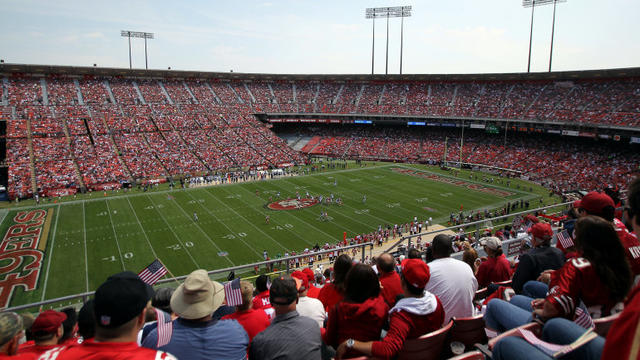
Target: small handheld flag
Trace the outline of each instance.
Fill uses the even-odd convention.
[[[227,305],[231,306],[235,306],[240,305],[243,303],[241,287],[240,286],[240,278],[237,278],[224,284],[224,289]]]
[[[571,247],[575,245],[572,239],[569,235],[567,230],[563,230],[563,231],[556,233],[556,237],[558,242],[559,242],[563,249],[566,249]]]
[[[153,285],[160,279],[168,272],[167,268],[157,259],[141,271],[138,275],[141,280],[149,285]]]

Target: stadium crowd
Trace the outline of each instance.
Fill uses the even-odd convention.
[[[604,193],[590,192],[573,204],[561,221],[568,236],[553,244],[554,232],[549,223],[530,214],[521,255],[516,259],[507,259],[503,251],[503,232],[488,233],[479,242],[486,255],[469,263],[451,257],[457,246],[453,236],[442,234],[436,236],[424,252],[412,247],[406,257],[384,253],[366,263],[361,263],[343,252],[324,272],[302,265],[290,274],[261,274],[253,283],[231,277],[226,285],[211,280],[205,270],[195,270],[176,288],[165,287],[155,290],[132,271],[114,274],[98,287],[94,296],[77,313],[73,308],[43,311],[36,315],[7,312],[0,313],[0,357],[11,359],[245,359],[344,359],[364,356],[375,358],[430,358],[483,359],[552,359],[548,346],[535,342],[538,337],[564,351],[566,359],[638,359],[640,352],[640,316],[640,283],[640,244],[636,235],[640,229],[640,177],[629,185],[623,212],[619,213],[613,199]],[[475,343],[484,354],[474,351]]]

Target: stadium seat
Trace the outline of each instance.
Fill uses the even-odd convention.
[[[449,337],[447,341],[449,345],[453,342],[458,342],[462,343],[467,351],[473,348],[474,344],[479,343],[483,344],[487,342],[487,336],[485,330],[485,324],[483,314],[471,317],[463,318],[452,318],[453,325],[449,333]]]
[[[599,335],[603,337],[606,337],[610,328],[612,324],[620,315],[620,313],[617,313],[606,317],[595,319],[593,320],[595,327],[594,331]]]
[[[443,352],[447,337],[453,325],[453,321],[451,321],[446,325],[440,329],[424,335],[416,339],[412,339],[406,340],[403,347],[398,354],[397,359],[400,360],[431,360],[440,359],[442,352]]]

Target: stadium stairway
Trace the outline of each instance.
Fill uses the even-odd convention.
[[[146,101],[143,96],[141,92],[137,82],[136,81],[132,81],[132,85],[134,89],[135,90],[139,100],[140,100],[141,104],[146,105],[147,105]]]
[[[83,106],[85,105],[81,90],[80,85],[78,79],[73,79],[74,85],[76,89],[78,104]]]
[[[80,169],[78,164],[77,159],[73,151],[70,151],[70,154],[75,172],[77,184],[79,184],[81,188],[86,188],[85,184],[81,175]],[[66,119],[63,115],[59,120],[63,121],[62,122],[62,126],[65,137],[66,142],[69,148],[72,149],[71,139],[67,124]],[[55,111],[52,111],[54,118],[56,117]]]
[[[109,96],[111,103],[112,104],[116,104],[115,98],[113,94],[112,90],[108,81],[108,80],[105,79],[103,82]]]
[[[29,155],[30,160],[29,165],[31,175],[31,179],[32,193],[37,195],[37,185],[36,180],[35,163],[34,156],[33,143],[31,129],[31,117],[27,115],[26,119],[27,135],[27,140]]]
[[[190,96],[193,103],[195,104],[199,104],[199,101],[198,101],[193,93],[186,82],[183,79],[182,83],[185,88],[187,92]]]
[[[165,88],[163,83],[159,80],[157,82],[163,94],[167,100],[169,104],[174,105],[174,103],[172,99]]]

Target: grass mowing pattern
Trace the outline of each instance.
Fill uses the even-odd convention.
[[[501,207],[508,201],[537,198],[546,194],[544,189],[534,186],[533,193],[515,188],[516,184],[530,184],[514,180],[510,189],[498,184],[479,183],[485,186],[511,191],[513,195],[503,198],[456,186],[397,173],[390,169],[397,167],[411,168],[451,176],[449,172],[419,165],[388,164],[380,166],[341,170],[275,180],[164,192],[160,191],[56,204],[50,233],[37,289],[28,293],[16,288],[10,306],[94,290],[109,275],[124,269],[138,272],[156,258],[160,258],[175,276],[184,275],[197,268],[216,269],[262,260],[262,251],[266,249],[272,258],[287,251],[299,251],[316,244],[333,243],[341,239],[344,231],[348,237],[375,230],[380,225],[410,222],[417,215],[421,220],[432,216],[436,223],[447,223],[450,212],[458,212],[462,203],[465,210]],[[271,196],[274,201],[295,197],[296,191],[317,195],[342,197],[344,205],[316,205],[309,208],[287,211],[274,211],[266,207]],[[3,235],[12,223],[17,210],[10,210],[0,226]],[[320,221],[320,211],[327,211],[332,221]],[[461,171],[460,179],[471,182],[468,171]],[[265,223],[266,214],[270,216],[270,225]],[[364,193],[367,199],[365,204],[362,200]],[[198,215],[199,220],[195,222],[194,213]],[[219,256],[226,251],[228,256]]]

